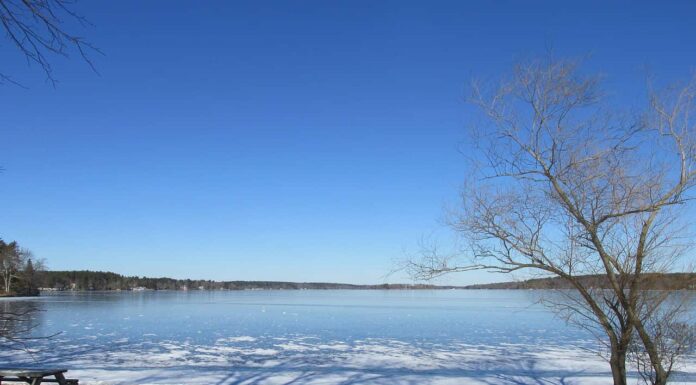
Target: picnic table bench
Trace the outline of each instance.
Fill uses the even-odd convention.
[[[27,368],[0,368],[0,384],[11,382],[19,382],[34,385],[39,385],[43,383],[57,383],[60,385],[78,385],[78,379],[66,379],[64,375],[67,371],[67,369],[57,369]]]

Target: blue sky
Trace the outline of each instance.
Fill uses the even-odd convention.
[[[471,77],[493,77],[508,69],[516,60],[553,51],[556,56],[588,57],[586,69],[604,73],[608,89],[631,104],[641,98],[646,69],[664,81],[688,77],[696,63],[696,2],[600,1],[593,2],[511,1],[286,1],[212,2],[174,1],[82,1],[75,7],[95,25],[78,31],[106,53],[94,58],[99,76],[77,59],[54,58],[57,87],[50,86],[37,66],[28,66],[6,39],[0,41],[1,69],[27,87],[0,86],[2,108],[0,198],[3,204],[0,238],[18,240],[55,269],[108,270],[126,274],[194,278],[379,283],[397,260],[425,234],[448,237],[440,222],[445,204],[454,204],[466,170],[460,148],[466,148],[466,128],[470,111],[463,101]],[[446,278],[447,283],[489,282],[506,278],[481,272]]]

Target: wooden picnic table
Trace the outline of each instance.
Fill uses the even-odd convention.
[[[39,385],[42,383],[57,383],[60,385],[78,385],[78,379],[66,379],[64,375],[67,371],[67,369],[60,369],[52,368],[48,369],[44,368],[0,368],[0,385],[4,382],[20,382],[35,385]]]

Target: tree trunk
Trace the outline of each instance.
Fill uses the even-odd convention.
[[[4,291],[8,294],[9,294],[11,286],[11,279],[6,269],[3,271],[3,275]]]
[[[668,376],[664,369],[663,370],[662,365],[654,365],[655,372],[654,385],[665,385],[667,384]]]
[[[622,350],[614,348],[613,347],[610,359],[610,365],[612,373],[613,381],[614,385],[627,385],[626,372],[626,350]]]
[[[668,383],[669,372],[665,370],[662,364],[662,356],[656,345],[656,343],[652,336],[648,333],[640,320],[635,315],[630,307],[628,314],[633,318],[636,332],[637,331],[641,341],[647,353],[652,367],[654,371],[653,385],[664,385]]]

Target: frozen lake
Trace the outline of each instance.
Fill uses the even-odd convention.
[[[534,291],[306,291],[162,292],[58,293],[25,300],[0,300],[31,304],[41,308],[34,331],[35,336],[59,335],[52,338],[30,343],[31,352],[3,350],[2,359],[6,365],[64,366],[84,384],[294,384],[472,384],[611,383],[608,366],[589,350],[598,346],[587,332],[567,326],[537,302],[540,292]],[[690,364],[683,368],[682,381],[695,381]]]

